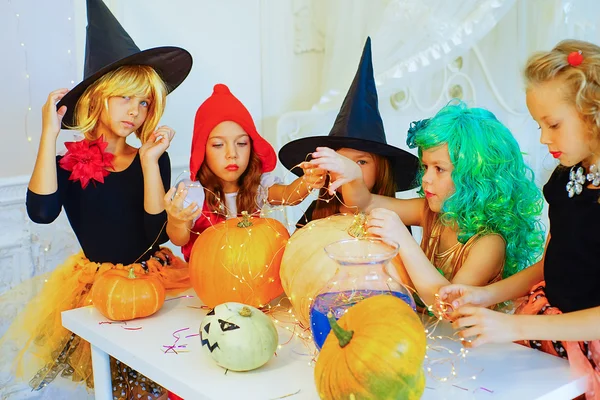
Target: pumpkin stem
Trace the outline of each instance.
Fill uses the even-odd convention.
[[[252,315],[252,311],[249,307],[245,306],[239,311],[238,310],[239,315],[245,317],[249,317]]]
[[[134,272],[134,268],[132,266],[129,270],[129,273],[128,278],[131,279],[136,279],[137,277]]]
[[[341,348],[343,348],[350,343],[354,333],[354,331],[348,331],[339,326],[339,325],[331,312],[328,312],[327,317],[332,330],[339,342]]]
[[[347,231],[349,235],[356,238],[360,238],[366,235],[366,226],[365,228],[367,218],[366,213],[360,212],[354,216],[354,220],[352,224]]]
[[[243,211],[241,212],[242,216],[242,219],[239,223],[238,221],[237,227],[241,228],[245,228],[249,227],[253,225],[251,221],[250,220],[250,216],[247,211]]]

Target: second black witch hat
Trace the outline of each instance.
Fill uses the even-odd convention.
[[[371,39],[367,38],[357,72],[345,98],[334,124],[328,136],[314,136],[297,139],[286,144],[279,150],[279,158],[282,164],[297,175],[302,175],[302,169],[293,167],[306,160],[307,155],[315,151],[316,147],[329,147],[335,150],[342,148],[350,148],[366,152],[374,153],[388,158],[392,164],[397,192],[415,187],[415,177],[418,166],[418,159],[410,153],[387,143],[383,122],[378,109],[378,97],[373,72],[371,49]]]

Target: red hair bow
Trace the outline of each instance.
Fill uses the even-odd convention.
[[[573,51],[568,55],[567,60],[570,65],[575,67],[580,65],[583,61],[583,56],[581,51]]]

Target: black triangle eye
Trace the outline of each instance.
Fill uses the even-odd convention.
[[[208,335],[209,331],[211,322],[210,322],[204,326],[204,330]]]
[[[215,311],[216,310],[212,309],[207,313],[207,316],[215,315]]]
[[[220,325],[220,327],[223,332],[237,329],[241,328],[237,325],[221,319],[218,319],[218,321]]]

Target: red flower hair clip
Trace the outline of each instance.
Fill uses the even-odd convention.
[[[67,153],[63,156],[59,162],[60,167],[71,172],[69,179],[74,181],[79,180],[84,190],[90,181],[94,180],[100,183],[104,183],[104,178],[110,174],[107,168],[113,169],[112,162],[114,155],[105,151],[108,143],[103,141],[101,137],[92,141],[85,139],[75,142],[66,142]]]
[[[570,65],[575,67],[580,65],[583,61],[583,56],[581,51],[573,51],[568,55],[567,60],[567,61]]]

